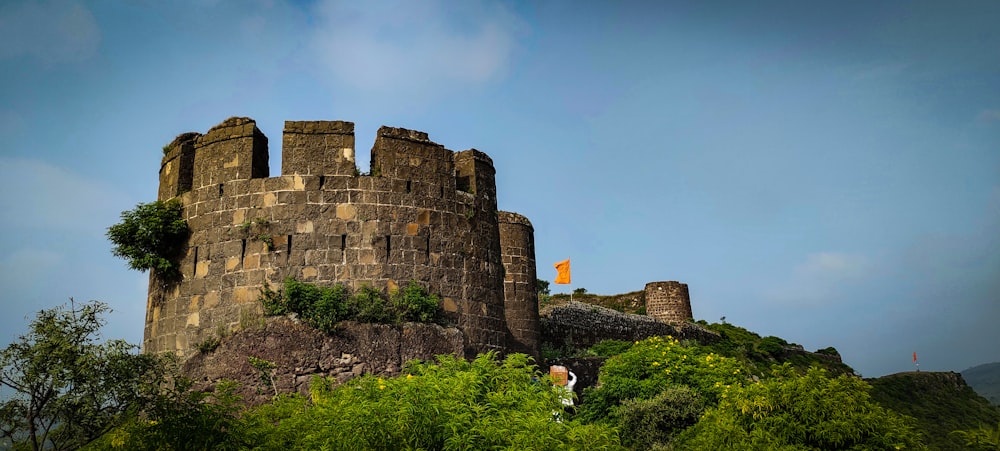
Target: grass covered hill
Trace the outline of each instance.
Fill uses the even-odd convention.
[[[924,430],[926,443],[931,449],[948,450],[969,450],[962,438],[952,432],[958,430],[970,430],[982,427],[993,428],[1000,422],[1000,409],[978,394],[966,383],[961,374],[953,372],[904,372],[866,380],[872,387],[871,395],[882,406],[912,417],[916,419],[919,427]]]
[[[975,391],[995,405],[1000,405],[1000,362],[995,362],[972,367],[961,372],[962,376],[965,380]]]

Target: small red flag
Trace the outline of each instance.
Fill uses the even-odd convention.
[[[917,353],[915,352],[913,352],[913,362],[916,363],[917,361]]]
[[[554,264],[554,266],[557,270],[557,276],[554,281],[555,284],[571,284],[570,265],[570,261],[568,258],[567,260],[561,261]]]

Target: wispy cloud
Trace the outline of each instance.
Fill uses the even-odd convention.
[[[101,32],[93,15],[83,4],[73,1],[20,2],[16,1],[0,6],[0,59],[28,56],[44,63],[53,63],[83,61],[96,54],[101,40]]]
[[[798,266],[795,270],[799,275],[818,279],[837,280],[855,277],[862,274],[868,265],[867,259],[860,255],[838,252],[821,252],[808,255],[803,263]]]
[[[100,182],[87,178],[68,170],[40,160],[0,157],[0,192],[6,193],[0,199],[0,210],[11,213],[6,218],[6,225],[31,229],[49,229],[70,230],[87,233],[99,232],[114,221],[116,214],[112,206],[126,204],[125,196]]]
[[[314,6],[316,14],[311,44],[321,65],[336,81],[354,89],[387,94],[414,91],[434,91],[458,85],[475,85],[503,78],[510,62],[519,21],[499,4],[487,5],[474,2],[446,5],[441,2],[346,2],[331,0],[322,0]]]
[[[801,263],[791,268],[786,278],[762,295],[774,303],[802,306],[819,306],[837,300],[840,294],[850,290],[850,285],[860,282],[874,265],[872,261],[864,255],[831,251],[810,254],[804,257]]]

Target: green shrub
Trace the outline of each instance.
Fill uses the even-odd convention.
[[[626,352],[633,346],[632,342],[619,340],[609,339],[607,340],[603,340],[590,348],[590,353],[596,356],[611,357]]]
[[[788,344],[786,341],[778,337],[773,336],[769,336],[761,339],[756,345],[757,350],[773,357],[778,357],[782,355],[784,351],[784,346]]]
[[[167,277],[176,277],[180,275],[177,261],[188,233],[187,223],[182,219],[182,206],[179,200],[174,199],[165,202],[161,201],[137,204],[135,209],[121,212],[121,223],[110,226],[107,231],[107,236],[114,246],[111,253],[125,259],[131,269],[140,270],[154,270]]]
[[[728,387],[721,395],[719,406],[708,409],[696,425],[688,429],[678,437],[682,449],[742,450],[747,449],[863,449],[867,450],[926,449],[918,432],[913,429],[911,420],[878,405],[869,395],[870,386],[858,377],[845,375],[830,379],[826,370],[816,367],[811,368],[803,375],[796,374],[793,366],[787,363],[773,368],[772,377],[758,382]]]
[[[416,281],[411,280],[406,287],[395,291],[390,295],[390,299],[394,308],[399,312],[400,320],[404,321],[425,322],[432,322],[438,319],[440,308],[440,299],[435,295],[428,294],[424,288],[418,285]]]
[[[381,291],[368,285],[364,285],[353,295],[349,298],[349,307],[350,317],[360,322],[371,323],[393,323],[397,321],[397,317],[384,298]]]
[[[322,287],[297,281],[289,276],[284,282],[282,291],[276,293],[267,283],[261,288],[259,299],[266,315],[282,315],[295,312],[309,325],[326,333],[333,333],[338,322],[346,320],[354,320],[359,322],[393,324],[402,320],[409,321],[428,322],[440,319],[440,302],[437,296],[427,294],[424,289],[412,281],[403,289],[393,293],[388,301],[381,291],[371,286],[363,286],[352,296],[344,285],[338,284],[331,287]]]
[[[587,421],[603,421],[614,407],[629,399],[651,399],[670,386],[685,385],[698,392],[709,403],[714,404],[725,388],[745,380],[747,374],[745,366],[735,359],[719,355],[704,347],[682,345],[676,338],[667,337],[654,337],[636,342],[628,351],[608,359],[599,371],[599,387],[586,389],[579,415]]]
[[[634,449],[641,450],[649,449],[655,446],[667,446],[672,438],[685,429],[697,423],[705,407],[704,401],[697,392],[686,386],[673,386],[667,388],[653,398],[646,400],[629,400],[613,410],[612,416],[617,418],[623,443]]]

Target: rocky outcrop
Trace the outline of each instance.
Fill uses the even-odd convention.
[[[276,364],[272,374],[275,388],[281,393],[307,393],[310,381],[315,376],[333,377],[340,382],[365,374],[397,376],[406,362],[416,359],[433,360],[437,355],[446,354],[462,355],[466,340],[464,334],[456,328],[446,328],[435,324],[405,323],[401,325],[367,324],[348,322],[340,323],[335,334],[327,335],[289,317],[268,318],[255,326],[245,328],[223,339],[214,351],[196,353],[184,362],[182,371],[195,382],[197,389],[209,390],[222,380],[234,380],[240,383],[239,393],[250,404],[255,405],[268,401],[274,392],[261,381],[260,372],[249,363],[250,356]]]

